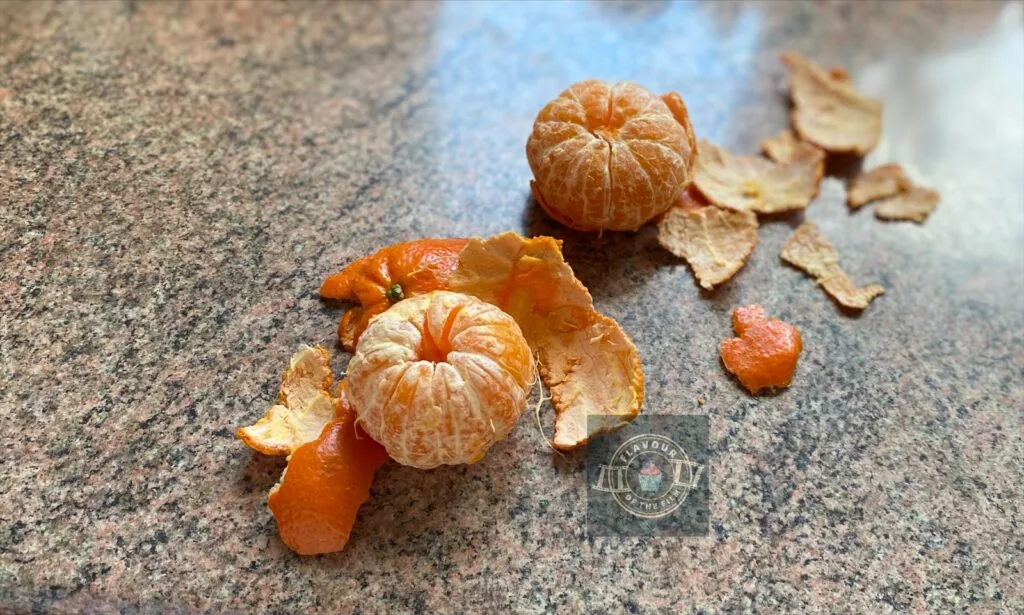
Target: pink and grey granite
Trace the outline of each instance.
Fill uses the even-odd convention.
[[[593,612],[598,613],[1019,613],[1024,611],[1024,429],[1024,29],[1021,3],[767,2],[745,4],[501,3],[327,4],[127,2],[56,3],[4,1],[0,11],[0,612],[273,613]],[[621,320],[642,353],[647,381],[646,412],[708,414],[711,432],[711,534],[702,538],[587,538],[583,456],[553,457],[529,419],[480,464],[425,472],[392,465],[381,471],[345,553],[299,558],[281,544],[264,499],[284,463],[244,448],[232,431],[262,414],[276,393],[279,372],[300,343],[332,344],[339,312],[317,300],[322,276],[384,244],[423,236],[487,234],[507,229],[556,235],[602,310]],[[801,215],[767,221],[751,261],[735,279],[713,294],[701,291],[684,265],[659,248],[652,232],[582,236],[552,224],[530,203],[524,146],[535,112],[565,86],[580,78],[633,79],[657,91],[679,90],[688,101],[698,135],[747,153],[787,123],[783,70],[775,56],[783,48],[796,48],[824,65],[844,64],[863,90],[886,101],[885,139],[864,164],[899,161],[915,179],[942,192],[942,204],[925,225],[878,222],[869,211],[847,212],[842,184],[851,164],[838,164],[807,214],[836,245],[854,280],[880,282],[889,290],[857,318],[842,312],[803,274],[779,263],[778,252]],[[716,344],[730,333],[729,308],[754,301],[802,329],[806,348],[792,387],[776,395],[750,398],[720,367]]]

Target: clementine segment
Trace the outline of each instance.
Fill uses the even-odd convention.
[[[369,490],[376,472],[388,459],[387,451],[356,426],[356,413],[340,398],[337,418],[327,424],[318,439],[298,447],[289,458],[288,465],[279,483],[271,490],[268,501],[270,509],[277,522],[280,537],[292,550],[303,555],[323,554],[342,550],[346,544],[360,507],[369,498]]]
[[[683,99],[674,93],[662,98],[631,82],[610,83],[590,80],[573,84],[539,112],[526,147],[527,158],[535,179],[531,185],[538,203],[555,220],[577,230],[635,230],[667,209],[691,181],[696,150],[692,128]]]
[[[510,432],[524,409],[535,378],[532,353],[516,322],[500,309],[467,295],[442,291],[435,291],[400,302],[377,316],[363,334],[348,368],[349,395],[363,428],[399,463],[425,469],[445,464],[476,463],[492,445]]]
[[[338,334],[343,347],[351,352],[370,319],[402,299],[432,291],[444,289],[458,262],[458,255],[465,243],[466,239],[424,239],[391,245],[354,262],[341,271],[330,276],[323,283],[319,293],[325,298],[357,302],[361,305],[348,310],[339,325]]]
[[[732,315],[734,331],[738,337],[725,340],[720,344],[720,355],[728,371],[736,375],[742,385],[753,394],[766,387],[784,387],[790,384],[802,347],[802,341],[799,331],[791,325],[776,319],[768,320],[761,305],[734,308]]]

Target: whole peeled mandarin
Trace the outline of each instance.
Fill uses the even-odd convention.
[[[444,291],[435,291],[400,301],[374,318],[359,340],[347,373],[348,397],[364,430],[385,447],[391,458],[402,464],[427,470],[445,464],[474,463],[482,459],[489,448],[512,430],[524,409],[535,378],[533,354],[516,321],[500,308],[468,295]]]
[[[573,84],[539,112],[526,147],[527,158],[535,179],[531,185],[538,202],[552,218],[576,230],[634,230],[669,209],[691,182],[697,148],[685,105],[679,94],[671,93],[661,97],[632,82],[609,83],[591,80]]]

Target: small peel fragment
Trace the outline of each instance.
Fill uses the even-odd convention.
[[[848,276],[840,267],[838,261],[838,254],[833,245],[822,234],[816,225],[808,221],[797,228],[784,245],[781,255],[782,260],[804,271],[816,279],[825,291],[843,306],[854,309],[864,309],[876,297],[884,293],[884,290],[878,283],[859,288],[855,286]]]
[[[770,159],[779,163],[790,163],[798,161],[812,161],[823,165],[826,155],[822,149],[812,144],[802,140],[790,129],[785,129],[772,137],[761,141],[761,147],[765,155]],[[822,166],[822,174],[824,170]]]
[[[881,136],[882,120],[882,103],[878,100],[861,95],[854,87],[845,71],[834,67],[827,72],[795,52],[788,51],[781,54],[780,59],[789,71],[789,84],[793,107],[791,118],[794,127],[801,137],[829,152],[840,153],[853,153],[862,156],[875,148]]]
[[[570,450],[583,445],[594,435],[623,427],[640,412],[643,396],[643,375],[638,351],[617,322],[597,312],[589,292],[576,277],[562,256],[560,242],[550,237],[525,238],[512,231],[484,239],[471,239],[460,256],[459,264],[451,280],[450,290],[470,294],[501,308],[515,319],[539,361],[541,377],[548,389],[556,416],[552,445],[559,450]],[[588,414],[602,417],[588,426]]]
[[[734,308],[731,316],[736,337],[724,340],[720,344],[720,356],[727,370],[738,378],[741,384],[754,395],[764,388],[786,387],[790,384],[802,349],[802,339],[798,330],[792,325],[777,319],[768,320],[761,305],[754,305]]]
[[[874,201],[880,200],[875,209],[875,217],[885,220],[905,220],[923,223],[936,208],[940,199],[939,193],[933,190],[915,185],[909,178],[901,166],[895,163],[888,163],[857,176],[849,185],[847,201],[852,210]]]
[[[319,346],[303,346],[292,358],[289,366],[283,374],[277,401],[258,422],[252,425],[238,429],[235,435],[252,448],[267,455],[289,455],[300,446],[317,439],[326,425],[335,418],[338,399],[330,393],[334,380],[328,351]]]
[[[666,250],[688,262],[701,286],[709,290],[731,278],[745,263],[757,244],[758,217],[752,212],[721,208],[713,205],[701,206],[690,197],[684,196],[679,205],[669,210],[658,222],[658,241]]]
[[[880,202],[875,206],[875,217],[884,220],[896,220],[913,221],[917,223],[923,223],[936,208],[940,199],[939,192],[923,187],[911,185],[898,194]]]
[[[857,209],[873,201],[893,196],[898,195],[909,182],[903,169],[899,164],[889,163],[860,174],[852,180],[847,191],[847,201],[850,209]]]
[[[694,183],[698,190],[714,204],[733,209],[768,214],[787,212],[806,208],[817,194],[824,171],[824,156],[820,159],[807,155],[784,163],[780,163],[756,156],[735,156],[703,139],[699,144]]]

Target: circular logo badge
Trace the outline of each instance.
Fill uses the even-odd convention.
[[[611,492],[616,502],[625,510],[635,516],[652,519],[667,516],[680,507],[699,480],[700,468],[691,462],[684,449],[667,437],[653,434],[645,434],[630,438],[616,450],[607,466],[602,467],[608,487],[599,490]]]

